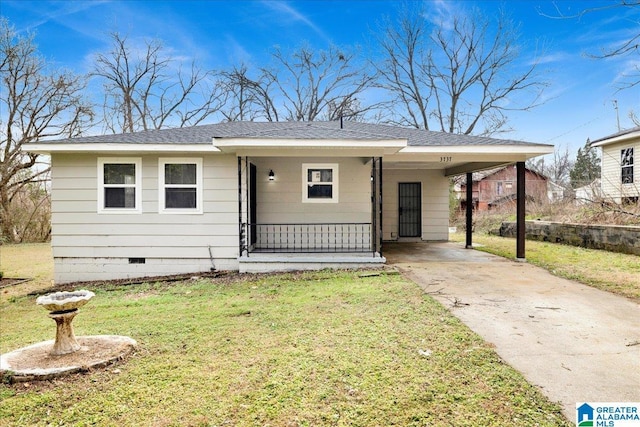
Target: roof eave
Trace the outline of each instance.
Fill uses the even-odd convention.
[[[40,154],[63,153],[94,153],[139,152],[172,153],[178,152],[205,153],[220,152],[221,150],[210,144],[177,144],[157,143],[153,144],[143,143],[44,143],[31,143],[22,145],[22,151]]]
[[[640,129],[632,132],[603,139],[597,140],[590,144],[591,147],[599,147],[616,143],[625,142],[635,139],[640,139]]]
[[[437,153],[449,153],[456,154],[460,153],[471,154],[475,153],[482,154],[522,154],[535,156],[549,154],[553,153],[554,149],[554,145],[536,144],[528,144],[526,145],[449,145],[427,146],[409,146],[404,148],[399,151],[400,154],[411,153],[417,154],[422,153],[426,154]]]
[[[213,144],[224,151],[236,149],[248,149],[252,148],[269,149],[303,148],[324,149],[347,148],[381,148],[388,149],[390,148],[399,150],[407,146],[407,139],[323,139],[311,138],[307,139],[293,138],[284,138],[243,137],[239,138],[213,138]]]

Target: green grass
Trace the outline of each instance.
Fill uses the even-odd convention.
[[[570,426],[557,405],[549,402],[515,370],[504,364],[490,347],[417,286],[398,275],[360,277],[354,272],[324,272],[265,276],[232,276],[227,280],[210,279],[175,283],[93,289],[97,296],[81,310],[74,322],[76,335],[117,334],[130,336],[139,342],[139,350],[124,363],[103,370],[41,383],[0,385],[0,425],[211,426],[391,426]],[[32,298],[18,297],[0,302],[3,324],[0,345],[2,352],[54,337],[54,324]]]
[[[640,256],[617,253],[553,243],[527,240],[525,244],[527,262],[541,267],[556,275],[578,281],[609,292],[615,293],[636,300],[640,300]],[[516,256],[516,244],[514,238],[506,238],[485,234],[473,233],[473,242],[482,245],[476,249],[512,259]],[[451,240],[464,242],[465,236],[462,232],[451,235]]]

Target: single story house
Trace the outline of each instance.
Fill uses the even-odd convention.
[[[638,203],[640,196],[640,168],[635,167],[634,154],[640,153],[640,127],[635,127],[595,140],[591,142],[591,147],[598,147],[602,148],[601,165],[601,192],[603,197],[611,199],[617,203]]]
[[[478,211],[486,211],[498,208],[505,205],[514,205],[516,197],[516,185],[517,177],[515,164],[507,166],[478,172],[472,174],[473,185],[472,186],[472,198],[473,208]],[[525,168],[526,190],[527,198],[533,201],[542,202],[549,201],[548,196],[548,181],[546,177],[532,170]],[[461,208],[464,209],[467,203],[466,196],[466,185],[464,182],[460,187],[459,197]]]
[[[444,241],[448,239],[449,177],[512,163],[523,165],[527,158],[551,153],[554,146],[347,121],[343,122],[235,122],[132,133],[84,137],[26,144],[24,150],[51,155],[52,243],[56,283],[163,275],[216,270],[259,271],[361,266],[384,262],[383,245],[390,241]]]

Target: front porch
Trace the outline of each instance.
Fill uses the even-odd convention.
[[[309,270],[314,270],[330,268],[343,269],[362,268],[385,264],[386,260],[381,254],[381,243],[376,237],[375,228],[372,223],[293,223],[271,224],[250,224],[241,224],[241,242],[251,242],[242,248],[242,256],[238,259],[240,273]]]
[[[332,268],[353,268],[367,265],[385,263],[381,254],[382,234],[382,161],[380,157],[327,157],[323,158],[297,157],[246,156],[238,158],[239,237],[239,268],[241,272]]]

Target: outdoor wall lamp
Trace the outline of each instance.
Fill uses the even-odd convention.
[[[275,177],[275,175],[273,171],[274,170],[270,170],[268,177],[269,181],[274,181]]]

